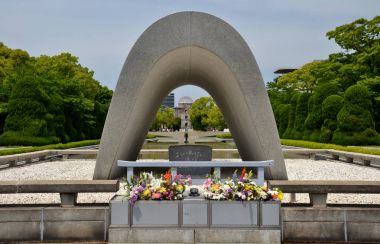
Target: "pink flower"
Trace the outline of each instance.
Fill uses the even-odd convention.
[[[153,199],[160,199],[161,197],[161,193],[159,192],[155,192],[157,193],[153,193],[152,196]]]
[[[212,183],[212,179],[210,178],[209,178],[205,180],[203,184],[204,189],[205,188],[209,188],[210,187]]]

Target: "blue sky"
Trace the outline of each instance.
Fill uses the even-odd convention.
[[[53,55],[63,52],[69,52],[79,57],[80,63],[95,71],[95,78],[108,87],[114,89],[122,66],[132,46],[139,36],[147,27],[160,18],[175,12],[189,10],[206,12],[222,18],[234,27],[244,38],[252,50],[259,65],[265,81],[273,80],[274,76],[273,71],[279,67],[298,67],[307,62],[317,59],[325,59],[330,53],[341,51],[336,44],[325,37],[325,33],[339,25],[351,22],[359,17],[372,18],[380,13],[380,0],[258,0],[137,0],[133,1],[123,0],[81,0],[0,0],[0,41],[12,48],[22,48],[34,56],[38,56],[42,54]],[[208,93],[199,88],[191,86],[184,86],[175,90],[177,102],[181,96],[188,95],[195,99]]]

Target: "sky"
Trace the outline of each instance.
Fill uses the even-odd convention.
[[[380,14],[380,0],[232,0],[102,0],[0,0],[0,41],[11,48],[18,48],[28,51],[31,56],[48,55],[54,55],[64,52],[69,52],[78,57],[80,63],[95,72],[94,77],[102,84],[114,90],[123,64],[133,44],[146,28],[159,19],[167,15],[181,11],[199,11],[209,13],[223,19],[237,30],[247,42],[255,57],[265,81],[271,81],[276,76],[272,73],[279,67],[299,67],[308,62],[319,59],[326,59],[330,53],[342,51],[333,41],[326,38],[325,34],[337,26],[351,22],[361,17],[370,18]],[[200,88],[192,86],[183,86],[175,90],[176,104],[181,96],[189,96],[195,99],[208,93]]]

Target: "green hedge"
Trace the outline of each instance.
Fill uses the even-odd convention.
[[[84,140],[86,141],[81,141],[73,142],[62,144],[55,144],[42,146],[30,147],[26,147],[11,149],[0,150],[0,156],[15,154],[31,152],[44,150],[55,149],[67,149],[77,147],[87,146],[91,145],[95,145],[100,143],[100,140]]]
[[[146,139],[153,139],[157,137],[157,135],[147,133],[149,134],[146,135]]]
[[[92,145],[96,145],[100,143],[99,139],[95,140],[88,140],[73,142],[71,142],[63,144],[62,143],[56,144],[52,144],[43,146],[23,147],[11,149],[0,150],[0,156],[16,154],[23,153],[53,149],[67,149],[77,147],[87,146]],[[147,134],[146,139],[151,139],[157,137],[156,135],[151,134]]]
[[[51,136],[49,137],[43,137],[27,135],[14,131],[9,131],[0,135],[0,145],[5,146],[40,146],[59,143],[59,139],[60,138]]]
[[[281,139],[281,144],[284,145],[291,146],[308,148],[313,149],[331,149],[350,152],[361,153],[375,155],[380,155],[380,150],[363,148],[359,147],[349,147],[333,144],[329,144],[306,141],[296,140]]]
[[[224,134],[220,134],[216,135],[217,138],[224,139],[232,139],[233,138],[231,134],[229,133],[222,133]]]

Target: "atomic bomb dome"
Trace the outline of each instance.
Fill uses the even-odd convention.
[[[192,104],[193,102],[192,98],[191,98],[187,96],[183,96],[185,97],[181,97],[178,103],[180,107],[180,104]]]

